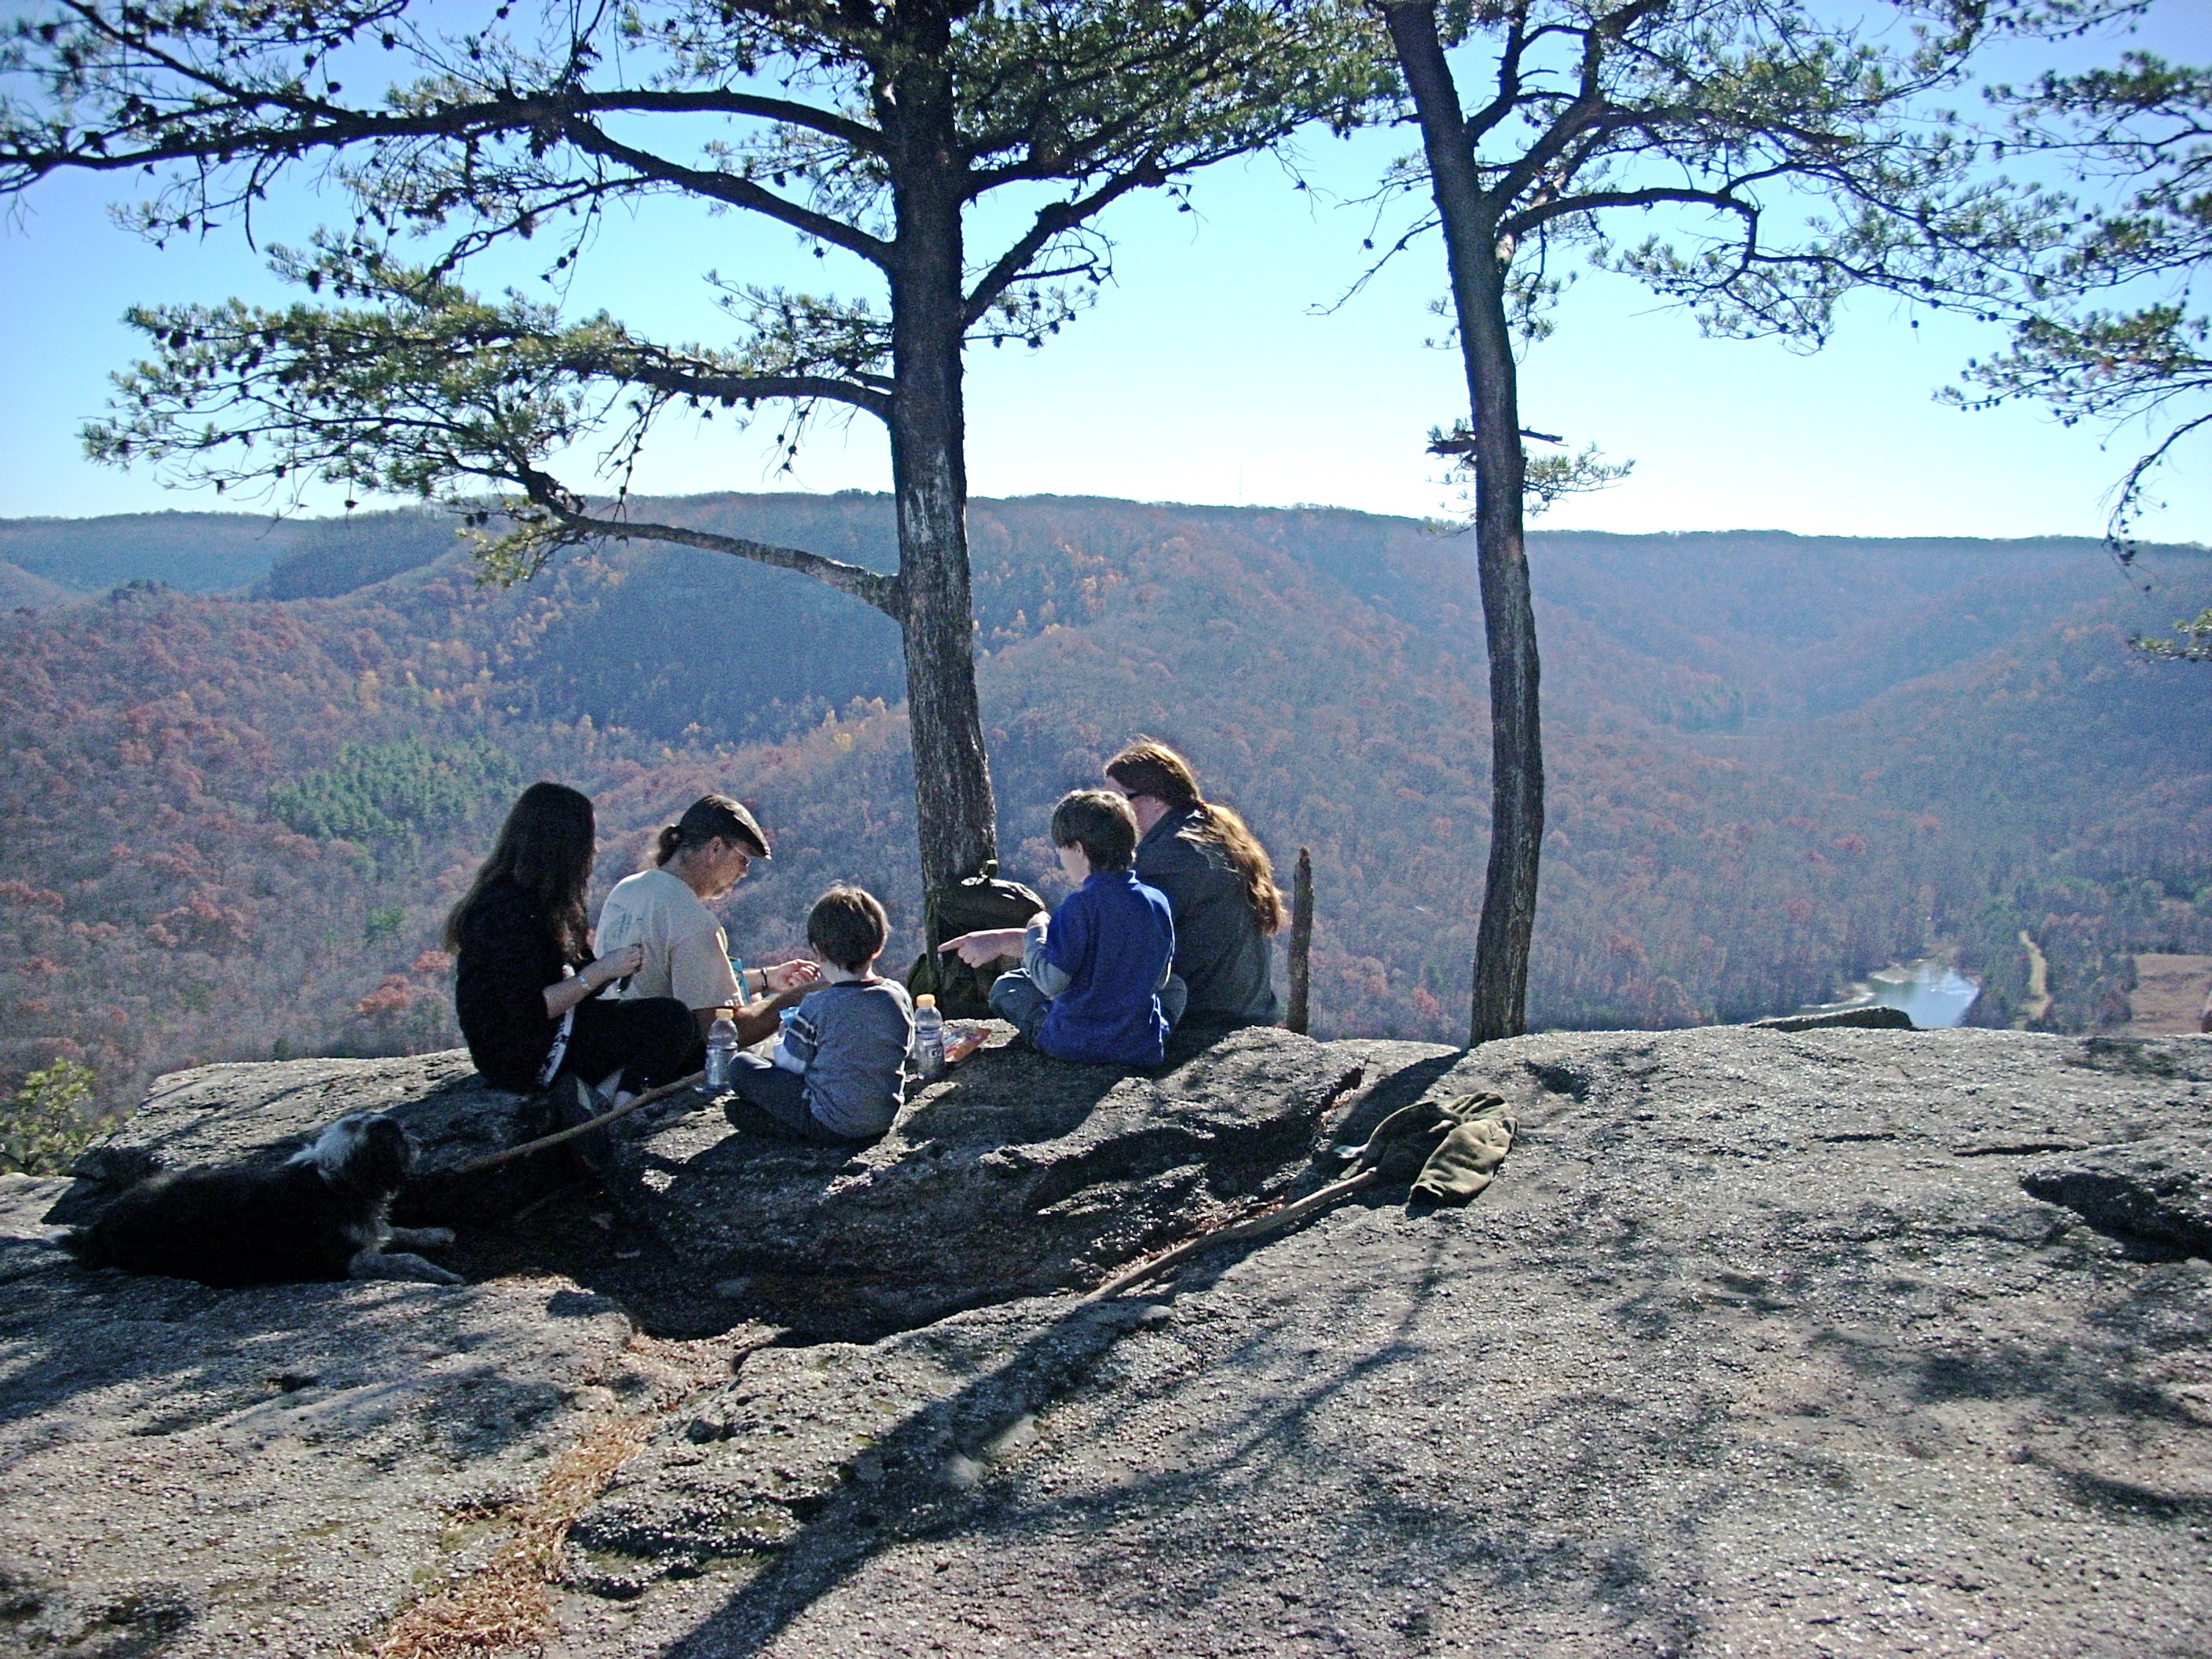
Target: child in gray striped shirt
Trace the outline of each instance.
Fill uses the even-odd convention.
[[[903,987],[875,973],[876,965],[888,939],[888,918],[880,902],[862,889],[841,885],[823,895],[808,915],[808,940],[826,980],[789,1014],[770,1060],[742,1052],[736,1056],[731,1083],[737,1094],[784,1134],[811,1141],[831,1143],[873,1140],[889,1129],[902,1103],[907,1063],[915,1036],[912,1004]],[[741,1127],[769,1127],[743,1122],[734,1109],[731,1118]]]

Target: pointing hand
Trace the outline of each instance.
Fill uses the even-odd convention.
[[[1025,933],[1021,927],[972,932],[947,941],[939,947],[940,951],[957,951],[961,960],[971,967],[984,967],[1000,960],[1021,955]]]

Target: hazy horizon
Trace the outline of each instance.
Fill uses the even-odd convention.
[[[2101,531],[2045,530],[2002,534],[1904,530],[1879,533],[1800,529],[1774,525],[1736,524],[1687,528],[1568,526],[1534,520],[1526,532],[1530,538],[1558,535],[1633,538],[1785,537],[1798,540],[2029,543],[2080,541],[2102,547],[2107,540]],[[91,523],[104,520],[191,516],[245,519],[269,524],[338,522],[412,510],[447,511],[436,503],[364,503],[354,510],[277,512],[231,506],[174,505],[93,513],[0,514],[0,525],[41,523]],[[970,502],[1086,501],[1192,510],[1267,513],[1340,513],[1424,525],[1440,522],[1437,515],[1381,511],[1346,503],[1308,501],[1280,503],[1234,502],[1042,489],[970,494]],[[830,489],[709,489],[632,496],[634,501],[683,501],[718,498],[890,498],[891,491],[850,486]],[[2144,550],[2212,553],[2212,542],[2137,537],[2132,539]],[[1438,530],[1440,541],[1473,533],[1469,526]]]

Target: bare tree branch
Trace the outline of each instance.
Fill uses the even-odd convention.
[[[802,234],[852,252],[881,268],[889,269],[895,257],[892,245],[840,220],[787,200],[741,176],[688,167],[615,139],[591,124],[569,119],[562,124],[562,134],[585,153],[622,162],[643,176],[702,197],[757,213],[783,223]]]
[[[896,620],[904,620],[904,589],[899,578],[811,552],[672,525],[596,516],[586,512],[562,512],[562,523],[580,540],[586,538],[659,542],[701,549],[800,573],[863,601]]]
[[[1165,185],[1168,174],[1140,165],[1085,197],[1047,206],[1036,214],[1030,229],[1013,243],[969,289],[963,306],[969,326],[979,322],[1012,284],[1027,275],[1035,278],[1049,273],[1028,271],[1030,263],[1058,236],[1091,219],[1115,200],[1133,190]]]

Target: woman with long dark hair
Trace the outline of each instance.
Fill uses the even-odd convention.
[[[593,959],[586,918],[586,896],[595,854],[595,818],[590,799],[565,785],[541,781],[528,787],[514,805],[471,889],[449,915],[444,939],[457,957],[455,997],[458,1020],[480,1074],[497,1086],[526,1091],[569,1078],[586,1112],[602,1100],[673,1080],[688,1071],[701,1042],[690,1012],[675,998],[602,1002],[598,994],[642,966],[643,950],[635,945]]]
[[[1267,852],[1234,809],[1204,799],[1189,761],[1165,744],[1139,737],[1104,763],[1108,787],[1127,799],[1141,833],[1133,866],[1137,878],[1166,894],[1173,910],[1176,942],[1172,969],[1188,990],[1185,1023],[1272,1024],[1281,1015],[1272,984],[1268,939],[1285,921],[1285,904]]]

